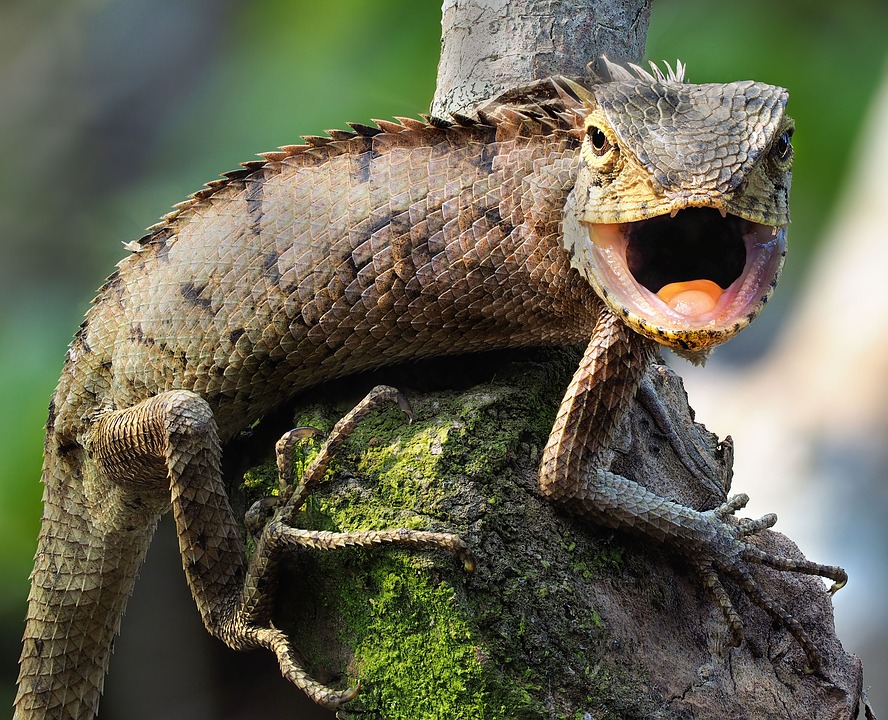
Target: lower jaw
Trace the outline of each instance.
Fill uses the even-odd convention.
[[[671,283],[654,292],[640,284],[629,270],[626,253],[628,241],[623,226],[584,224],[588,243],[585,254],[591,266],[585,274],[605,302],[633,328],[654,340],[682,352],[701,352],[724,342],[752,321],[768,300],[781,270],[785,246],[785,228],[774,229],[768,226],[745,222],[743,240],[746,246],[746,262],[740,274],[725,290],[706,278]]]

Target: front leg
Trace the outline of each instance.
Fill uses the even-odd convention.
[[[742,640],[742,623],[721,583],[720,576],[731,577],[750,598],[795,637],[807,655],[810,672],[821,666],[821,656],[801,624],[761,588],[746,566],[754,562],[783,570],[827,577],[835,581],[830,593],[845,585],[847,574],[840,568],[765,553],[746,540],[749,536],[773,525],[777,517],[771,514],[757,521],[733,520],[733,512],[745,506],[748,498],[742,494],[711,510],[701,512],[664,498],[632,480],[608,471],[607,453],[620,422],[636,392],[655,353],[655,345],[628,329],[615,315],[604,313],[565,394],[543,456],[539,480],[543,493],[571,512],[585,516],[606,527],[630,531],[677,549],[700,572],[705,586],[723,611],[735,646]]]

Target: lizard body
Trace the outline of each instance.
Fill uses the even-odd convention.
[[[791,160],[785,90],[757,83],[693,86],[680,77],[612,69],[614,80],[587,89],[567,80],[550,80],[508,93],[484,108],[478,120],[380,122],[275,151],[199,191],[150,230],[104,285],[72,343],[47,421],[43,475],[45,508],[32,580],[15,718],[90,718],[95,714],[115,632],[157,520],[172,505],[187,578],[207,628],[234,648],[267,647],[276,653],[285,675],[319,701],[332,706],[354,696],[315,684],[296,664],[285,638],[267,625],[268,595],[259,589],[286,543],[328,547],[339,541],[299,534],[285,523],[312,485],[307,481],[264,532],[248,567],[242,533],[225,495],[218,463],[226,443],[254,421],[307,387],[335,377],[409,359],[506,347],[589,342],[589,347],[562,405],[540,468],[542,491],[573,512],[675,544],[693,554],[703,547],[713,551],[696,562],[737,634],[740,624],[716,577],[732,557],[747,550],[741,538],[767,522],[734,532],[725,518],[739,503],[703,515],[647,495],[629,480],[611,475],[598,462],[660,341],[696,358],[744,327],[768,300],[782,263]],[[718,235],[719,249],[701,262],[680,258],[665,281],[645,279],[664,259],[649,251],[648,226],[672,215],[679,235]],[[380,531],[353,542],[441,547],[468,557],[459,539],[442,533],[389,534]],[[840,569],[777,558],[778,567],[843,579]],[[796,621],[786,621],[813,660],[817,653]],[[696,257],[704,236],[676,254]],[[724,256],[743,256],[734,269],[720,267]],[[661,298],[661,286],[672,286],[678,300]],[[721,288],[687,284],[703,276]]]

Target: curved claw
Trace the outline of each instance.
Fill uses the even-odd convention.
[[[414,416],[412,407],[406,396],[399,391],[397,391],[396,401],[399,408],[408,418],[408,424],[412,424]]]
[[[341,707],[342,705],[355,699],[360,692],[361,686],[360,680],[356,685],[341,691],[340,692],[316,682],[316,687],[322,690],[318,693],[312,692],[305,688],[302,688],[306,693],[314,702],[331,710],[335,710]]]
[[[275,443],[275,452],[279,486],[282,492],[286,491],[292,483],[293,477],[293,454],[297,446],[308,440],[321,438],[325,434],[320,429],[309,426],[299,426],[288,431]]]
[[[324,434],[323,431],[312,426],[298,426],[285,433],[282,439],[288,436],[291,436],[300,440],[321,438]]]
[[[839,579],[833,578],[835,581],[828,590],[829,594],[831,595],[835,594],[838,590],[842,589],[847,583],[848,579],[847,573],[841,568],[836,566],[835,569],[839,571],[841,575]]]

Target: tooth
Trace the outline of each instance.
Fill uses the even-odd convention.
[[[777,226],[773,226],[772,228],[772,232],[771,233],[772,237],[777,236],[778,232],[778,228]]]
[[[675,218],[679,211],[678,208],[674,208],[670,213],[670,218]]]
[[[725,209],[721,207],[720,206],[719,211],[723,219],[726,219],[727,215],[727,213]]]

